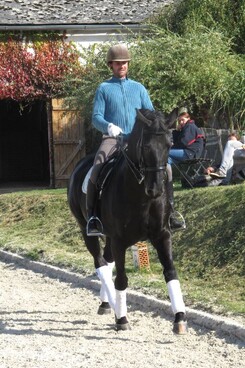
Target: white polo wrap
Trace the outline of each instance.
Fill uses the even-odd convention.
[[[180,286],[179,280],[172,280],[167,283],[167,285],[168,291],[171,303],[171,306],[174,314],[181,312],[185,313],[185,306]]]

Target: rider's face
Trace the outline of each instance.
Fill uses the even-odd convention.
[[[114,76],[121,79],[126,78],[128,70],[128,61],[112,61],[110,64]]]

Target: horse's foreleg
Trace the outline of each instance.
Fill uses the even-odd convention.
[[[111,249],[111,242],[109,237],[106,237],[106,239],[103,255],[104,259],[108,262],[106,263],[110,263],[114,262],[114,260]]]
[[[170,299],[171,303],[172,310],[175,316],[173,331],[178,334],[185,334],[187,330],[187,326],[185,310],[185,306],[181,290],[180,283],[178,279],[174,279],[168,282],[167,281],[167,286]]]
[[[128,284],[128,279],[125,270],[125,253],[126,249],[125,249],[117,243],[116,248],[112,248],[116,266],[116,276],[115,280],[116,296],[115,306],[116,324],[116,331],[122,330],[126,330],[131,329],[127,319],[127,310],[126,291]]]
[[[152,242],[156,249],[157,250],[159,259],[163,267],[163,274],[166,282],[169,295],[171,303],[172,310],[175,316],[173,331],[179,334],[185,334],[187,330],[186,315],[185,306],[182,294],[179,280],[173,263],[172,250],[171,237],[168,231],[163,239]]]
[[[117,331],[122,330],[126,330],[131,329],[131,328],[128,322],[127,315],[127,310],[126,293],[126,289],[124,290],[117,290],[116,288],[116,298],[115,307],[116,325],[116,329]]]
[[[127,314],[127,310],[126,293],[126,289],[124,290],[117,290],[116,288],[116,297],[115,312],[117,319],[120,319],[126,316]]]
[[[106,287],[104,283],[101,283],[100,293],[101,305],[100,305],[98,310],[98,314],[102,315],[103,314],[107,314],[111,313],[111,310],[109,302],[108,294],[106,290]],[[110,238],[106,237],[106,240],[103,255],[104,259],[106,260],[111,274],[110,277],[112,280],[113,270],[115,263],[113,260],[110,243]]]
[[[175,316],[178,313],[184,313],[185,315],[185,306],[183,298],[179,280],[177,279],[172,279],[171,281],[167,282],[167,287],[171,303],[172,310]]]

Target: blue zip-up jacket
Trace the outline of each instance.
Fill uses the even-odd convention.
[[[122,129],[123,134],[127,135],[131,133],[136,119],[136,109],[145,109],[154,110],[151,100],[145,87],[140,83],[127,78],[123,79],[112,77],[112,78],[101,83],[96,92],[94,100],[94,105],[93,109],[92,122],[95,128],[96,128],[104,134],[108,134],[107,129],[109,123],[113,123]]]

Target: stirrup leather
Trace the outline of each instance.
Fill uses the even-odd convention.
[[[103,226],[100,220],[97,216],[93,216],[88,219],[86,229],[87,236],[102,236],[103,234]]]

